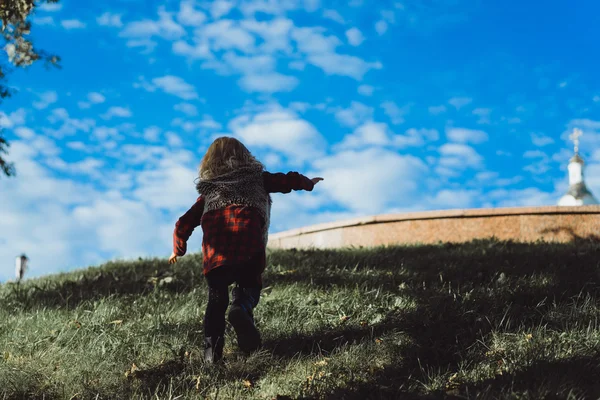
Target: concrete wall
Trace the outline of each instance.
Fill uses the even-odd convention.
[[[600,205],[592,206],[562,207],[556,206],[434,211],[399,214],[387,214],[311,226],[270,235],[268,248],[335,248],[351,246],[372,246],[397,244],[451,242],[463,242],[478,238],[486,238],[495,237],[502,240],[512,240],[526,242],[541,240],[548,241],[569,241],[575,238],[600,237]]]

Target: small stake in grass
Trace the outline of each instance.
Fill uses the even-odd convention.
[[[22,279],[27,268],[27,264],[28,260],[27,256],[24,253],[19,256],[16,257],[15,273],[17,282],[19,284]]]

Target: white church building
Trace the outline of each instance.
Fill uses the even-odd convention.
[[[561,197],[558,203],[559,206],[569,206],[592,205],[599,204],[598,201],[588,189],[585,183],[583,171],[585,163],[579,154],[579,138],[582,134],[581,130],[576,128],[570,136],[574,143],[574,156],[570,159],[568,167],[569,188],[566,194]]]

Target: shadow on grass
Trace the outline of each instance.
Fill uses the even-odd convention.
[[[335,251],[321,250],[279,251],[269,254],[271,268],[265,277],[265,284],[274,286],[299,283],[321,287],[360,287],[366,290],[382,288],[389,292],[406,294],[417,303],[412,311],[390,311],[381,322],[369,326],[347,325],[309,335],[284,336],[264,341],[264,348],[280,359],[291,359],[298,356],[327,354],[347,344],[356,343],[393,332],[401,332],[411,338],[412,344],[399,350],[398,363],[373,374],[370,380],[347,388],[336,388],[331,398],[452,398],[450,394],[440,392],[425,396],[420,390],[401,388],[404,382],[427,379],[425,368],[455,371],[482,338],[494,331],[513,332],[542,326],[562,330],[568,317],[548,318],[549,310],[569,310],[577,299],[589,297],[591,313],[569,318],[582,325],[597,321],[598,299],[600,295],[599,241],[597,237],[583,238],[574,235],[572,243],[544,243],[528,244],[491,240],[483,240],[462,244],[449,244]],[[20,304],[29,307],[72,307],[82,302],[112,295],[120,296],[149,293],[156,289],[150,279],[174,278],[159,289],[175,292],[191,291],[201,280],[200,258],[183,268],[171,269],[164,261],[135,265],[124,265],[85,272],[82,279],[58,280],[46,288],[29,290]],[[600,373],[597,358],[535,363],[526,369],[475,385],[461,387],[461,395],[469,396],[474,392],[494,399],[508,387],[521,391],[566,390],[570,384],[586,396],[600,396],[600,389],[595,379]],[[186,364],[178,358],[138,373],[135,377],[151,391],[183,373]],[[218,379],[237,379],[249,370],[243,369]],[[257,366],[253,379],[257,379],[269,368]],[[166,334],[176,327],[166,326]],[[469,361],[478,362],[477,355]],[[191,333],[197,326],[187,328]]]
[[[381,288],[398,293],[400,282],[417,303],[416,312],[390,312],[383,322],[365,328],[351,327],[307,336],[281,337],[265,343],[266,347],[279,357],[293,357],[297,354],[325,354],[347,343],[353,343],[394,331],[400,331],[412,337],[414,345],[401,353],[402,367],[392,367],[352,390],[338,389],[332,398],[397,398],[401,381],[418,378],[426,381],[424,367],[455,371],[471,349],[477,346],[479,340],[494,331],[515,332],[544,326],[548,329],[564,330],[566,322],[575,322],[581,326],[597,323],[599,305],[597,299],[600,294],[599,242],[595,236],[590,238],[575,237],[572,243],[548,243],[526,244],[488,240],[462,244],[350,251],[335,256],[335,252],[300,251],[271,254],[271,263],[286,267],[291,273],[269,275],[265,281],[270,285],[302,283],[328,288],[333,286],[360,287],[366,290]],[[487,390],[482,386],[470,388],[474,391],[488,390],[492,398],[504,385],[520,383],[514,390],[551,390],[545,396],[558,387],[541,380],[540,368],[559,374],[560,368],[572,368],[578,372],[553,381],[562,383],[562,388],[585,386],[579,388],[582,394],[600,396],[600,386],[596,382],[599,367],[589,368],[590,360],[570,360],[562,362],[543,363],[524,372],[505,375],[496,386],[490,381]],[[587,297],[591,311],[589,315],[567,316],[577,300]],[[549,311],[565,309],[565,315],[554,319],[548,318]],[[386,271],[390,274],[360,275],[363,269]],[[335,265],[352,267],[336,271],[326,266],[335,260]],[[447,393],[439,393],[435,396],[448,397]]]
[[[574,358],[550,362],[536,362],[524,370],[512,374],[500,375],[493,379],[485,380],[477,384],[467,384],[457,389],[439,390],[426,394],[420,394],[413,391],[398,389],[407,372],[405,368],[391,367],[377,373],[371,381],[357,384],[349,388],[336,388],[328,395],[319,398],[356,400],[363,399],[465,399],[469,398],[486,399],[513,398],[537,400],[542,399],[565,399],[569,398],[588,399],[597,398],[600,394],[600,382],[598,378],[600,371],[599,358],[585,357],[587,358]]]
[[[508,391],[515,392],[528,393],[531,399],[542,398],[552,398],[561,399],[568,398],[570,394],[576,398],[600,398],[600,358],[597,354],[593,356],[563,359],[554,361],[544,361],[536,362],[521,371],[511,374],[497,376],[496,378],[486,380],[476,385],[467,385],[460,390],[466,396],[469,392],[490,395]]]
[[[73,308],[86,301],[93,301],[113,296],[123,297],[130,296],[148,295],[158,290],[173,293],[184,293],[194,290],[203,279],[202,272],[202,255],[192,255],[175,266],[167,264],[166,260],[156,259],[131,262],[111,262],[99,267],[38,279],[26,281],[19,286],[15,285],[11,288],[6,284],[0,297],[0,305],[24,310],[39,308]]]

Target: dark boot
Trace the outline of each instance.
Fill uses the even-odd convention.
[[[213,364],[219,362],[222,358],[223,355],[224,339],[223,337],[205,337],[204,342],[204,359],[206,363]]]
[[[254,304],[257,302],[247,290],[239,287],[235,287],[232,292],[233,301],[228,315],[228,319],[235,331],[240,349],[245,352],[251,352],[258,349],[261,345],[261,339],[260,334],[255,325],[252,309]]]

